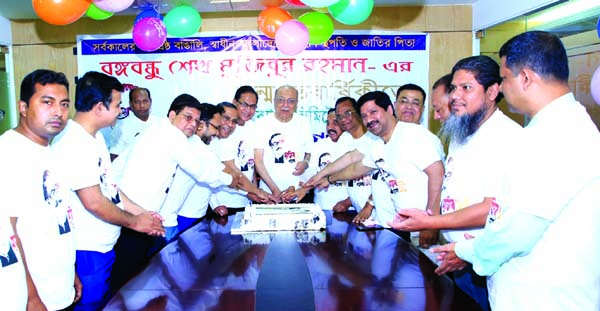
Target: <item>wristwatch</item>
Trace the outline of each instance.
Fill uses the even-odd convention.
[[[368,203],[372,206],[374,207],[375,205],[373,199],[369,198],[367,201],[367,203]]]

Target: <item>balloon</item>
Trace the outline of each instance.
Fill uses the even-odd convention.
[[[270,38],[275,38],[277,30],[283,23],[292,19],[292,17],[290,13],[278,7],[268,7],[259,14],[258,19],[258,27],[260,31]]]
[[[262,6],[267,7],[278,7],[284,4],[285,3],[284,0],[262,0],[261,2]]]
[[[163,16],[154,9],[152,8],[146,8],[140,13],[136,16],[134,23],[134,25],[138,23],[141,19],[146,18],[157,18],[161,20],[163,20]]]
[[[296,6],[305,6],[305,5],[302,1],[298,0],[285,0],[285,2],[291,5]]]
[[[341,0],[302,0],[303,3],[308,6],[313,7],[319,7],[317,8],[327,7],[331,6],[339,2]]]
[[[600,38],[600,16],[597,22],[597,34]]]
[[[374,4],[374,0],[342,0],[337,3],[333,5],[328,8],[332,16],[338,21],[343,24],[350,25],[356,25],[361,23],[365,21],[370,15],[372,11]]]
[[[302,15],[297,20],[301,22],[306,26],[309,34],[309,43],[314,44],[321,44],[325,42],[330,38],[333,33],[334,29],[333,23],[329,17],[325,14],[317,12],[309,12]]]
[[[94,4],[99,8],[105,11],[112,12],[119,12],[124,10],[128,8],[133,4],[134,0],[93,0]]]
[[[53,25],[65,25],[70,24],[78,20],[82,16],[84,15],[91,4],[91,0],[32,0],[33,9],[40,18],[46,22]]]
[[[595,71],[593,75],[591,80],[590,87],[591,94],[596,104],[600,105],[600,65]]]
[[[167,13],[164,19],[164,23],[166,27],[168,34],[173,36],[180,37],[186,37],[191,35],[197,32],[200,27],[202,21],[201,17],[199,13],[196,9],[191,6],[185,5],[176,7]]]
[[[154,18],[144,18],[134,25],[132,34],[134,42],[138,48],[144,51],[152,51],[156,50],[162,46],[166,39],[167,33],[164,24],[160,19]]]
[[[307,47],[309,40],[309,36],[308,31],[305,25],[298,20],[292,19],[282,24],[277,31],[275,38],[275,42],[278,49],[284,54],[292,56],[297,54],[303,51]]]
[[[86,15],[92,19],[97,20],[104,20],[110,18],[115,13],[105,11],[100,9],[95,5],[92,3],[89,7],[86,12]]]

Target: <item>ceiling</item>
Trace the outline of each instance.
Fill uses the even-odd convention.
[[[264,9],[265,5],[282,5],[284,9],[305,8],[307,7],[296,7],[288,4],[283,0],[135,0],[132,6],[128,9],[122,12],[116,13],[119,15],[137,15],[140,11],[140,7],[144,7],[148,5],[153,5],[157,7],[159,12],[164,14],[177,5],[182,3],[191,4],[200,12],[250,11],[259,11]],[[0,0],[0,15],[8,19],[33,19],[37,17],[32,7],[32,2],[28,0]],[[445,5],[472,4],[478,0],[375,0],[375,6],[410,5],[424,6],[425,5]]]

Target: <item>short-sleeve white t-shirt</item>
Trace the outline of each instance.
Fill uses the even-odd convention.
[[[379,223],[383,225],[388,221],[392,220],[398,209],[403,208],[415,208],[425,210],[428,200],[428,177],[424,170],[430,165],[437,161],[443,161],[444,157],[443,148],[439,138],[420,125],[403,122],[397,122],[390,140],[383,145],[376,145],[372,147],[363,160],[365,166],[375,168],[372,178],[381,182],[387,186],[388,197],[381,195],[376,195],[376,191],[387,191],[383,188],[373,189],[376,213]]]
[[[297,162],[304,160],[305,153],[310,153],[312,149],[313,141],[312,133],[310,129],[309,122],[302,116],[295,114],[289,122],[283,123],[277,120],[274,113],[257,120],[255,149],[260,149],[264,150],[263,159],[266,169],[272,179],[279,189],[283,191],[290,186],[298,187],[302,177],[293,175]],[[268,187],[262,180],[260,185],[263,190],[270,192]]]
[[[21,241],[31,276],[41,299],[48,309],[56,310],[65,308],[73,302],[74,294],[75,253],[74,224],[68,190],[64,183],[56,164],[57,159],[50,147],[40,145],[13,130],[9,130],[0,137],[0,150],[3,150],[2,158],[5,163],[14,163],[3,168],[3,176],[16,176],[8,180],[3,180],[1,186],[4,192],[2,208],[9,217],[17,217],[17,232]]]
[[[98,185],[103,195],[122,210],[123,207],[113,173],[109,155],[102,133],[98,131],[95,137],[91,135],[77,122],[70,119],[66,127],[53,141],[52,146],[61,160],[61,168],[66,184],[69,188],[74,216],[77,222],[76,246],[78,250],[93,251],[104,253],[112,250],[120,234],[120,227],[101,220],[85,208],[77,195],[76,191],[85,188]]]

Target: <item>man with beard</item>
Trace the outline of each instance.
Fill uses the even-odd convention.
[[[351,151],[329,165],[309,180],[305,186],[310,187],[325,188],[330,183],[340,180],[349,180],[370,172],[376,172],[379,177],[373,180],[372,189],[375,208],[375,218],[378,223],[385,226],[395,218],[398,208],[415,207],[434,213],[439,210],[440,193],[444,170],[442,160],[444,156],[441,144],[438,138],[422,126],[397,120],[389,95],[380,91],[368,92],[360,97],[357,103],[363,122],[369,131],[383,140],[384,145],[374,145],[368,149]],[[420,240],[432,237],[423,235]],[[431,243],[428,241],[418,241],[422,244]]]
[[[488,56],[474,56],[459,60],[452,70],[451,94],[451,116],[443,123],[440,133],[443,138],[451,141],[445,167],[446,171],[442,188],[441,205],[441,215],[429,216],[416,209],[400,210],[398,219],[390,224],[393,228],[409,231],[427,229],[442,229],[446,240],[451,243],[465,240],[465,235],[478,236],[482,234],[487,215],[494,203],[494,199],[501,190],[503,173],[507,170],[506,159],[512,150],[511,146],[521,133],[521,127],[505,115],[496,107],[502,96],[498,88],[501,82],[498,64]],[[485,277],[478,276],[473,270],[472,266],[461,262],[460,270],[454,272],[455,282],[460,288],[476,300],[484,310],[489,310],[486,282]],[[445,273],[451,262],[442,262],[436,272]]]
[[[396,94],[396,100],[393,104],[399,120],[405,122],[417,124],[421,123],[422,116],[426,95],[425,91],[420,86],[410,83],[399,87]]]
[[[474,239],[446,245],[434,250],[443,256],[470,261],[478,274],[488,276],[489,301],[493,310],[600,310],[600,270],[597,263],[600,247],[597,238],[600,233],[598,222],[600,218],[600,161],[600,134],[583,105],[577,101],[569,88],[569,62],[565,48],[559,38],[553,34],[541,31],[532,31],[520,34],[507,41],[500,50],[502,84],[501,89],[512,109],[528,116],[531,120],[521,132],[511,157],[504,160],[510,163],[506,172],[503,189],[489,212],[484,233]]]

